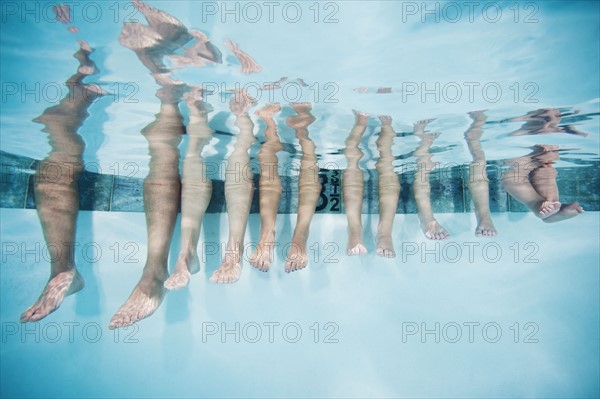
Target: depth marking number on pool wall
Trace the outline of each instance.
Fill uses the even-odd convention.
[[[320,182],[322,186],[318,203],[317,202],[316,212],[321,213],[343,213],[342,192],[342,171],[338,169],[321,169],[319,173]]]

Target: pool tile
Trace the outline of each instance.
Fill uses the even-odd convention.
[[[131,212],[143,212],[144,208],[143,203],[143,179],[138,179],[120,176],[114,176],[112,190],[112,194],[110,204],[110,211]]]
[[[224,181],[218,180],[212,180],[212,194],[211,198],[207,207],[206,213],[221,213],[226,211],[225,197],[224,190]]]
[[[143,179],[97,174],[85,171],[79,180],[80,196],[80,210],[143,212]],[[34,183],[34,171],[41,161],[0,151],[0,163],[2,170],[0,185],[0,207],[35,209]],[[432,173],[430,177],[432,205],[434,212],[473,212],[474,207],[468,187],[468,164]],[[597,160],[583,164],[590,166],[558,168],[558,183],[561,203],[578,201],[587,211],[600,211],[600,178]],[[346,213],[343,198],[343,170],[320,170],[320,178],[324,188],[316,208],[316,213]],[[501,161],[491,161],[488,166],[490,212],[528,212],[527,208],[506,193],[501,183]],[[363,214],[379,214],[378,174],[375,170],[366,170],[365,175],[362,209]],[[282,176],[282,196],[277,213],[296,213],[298,204],[298,176]],[[396,213],[418,213],[414,197],[413,186],[415,176],[413,172],[399,174],[401,190]],[[207,209],[208,213],[226,212],[224,181],[213,180],[213,194]],[[260,212],[259,173],[254,175],[254,186],[251,213]]]
[[[113,185],[114,175],[105,175],[84,171],[80,176],[78,183],[79,184],[80,210],[85,210],[108,211],[111,209],[111,197],[113,189]]]

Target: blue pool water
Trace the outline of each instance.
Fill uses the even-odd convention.
[[[438,249],[420,234],[415,215],[397,215],[396,226],[399,241],[418,245],[418,253],[385,261],[373,254],[353,259],[323,246],[327,243],[346,245],[332,238],[345,236],[345,227],[335,215],[318,215],[314,222],[331,227],[326,231],[314,228],[309,243],[320,247],[320,258],[299,274],[284,274],[280,255],[268,276],[246,267],[238,284],[222,287],[206,281],[221,259],[209,254],[201,272],[184,291],[170,293],[157,313],[134,329],[114,333],[107,328],[108,321],[136,283],[144,260],[145,231],[142,213],[81,212],[79,223],[81,248],[96,242],[102,254],[75,252],[88,287],[79,294],[66,299],[61,309],[35,326],[18,324],[18,316],[42,288],[48,272],[29,254],[23,261],[13,254],[2,267],[2,395],[8,397],[280,397],[285,396],[334,397],[594,397],[598,390],[599,313],[598,212],[587,213],[564,224],[543,225],[532,215],[501,214],[494,219],[501,235],[496,241],[502,255],[481,250],[489,241],[472,237],[473,220],[467,215],[443,214],[438,219],[456,235]],[[36,215],[31,211],[2,209],[2,235],[31,248],[42,239]],[[224,216],[208,215],[204,223],[204,239],[211,243],[227,230]],[[438,322],[438,341],[434,333],[421,336],[422,327],[435,331]],[[124,249],[127,242],[139,244],[139,252]],[[249,241],[256,241],[256,227],[247,232]],[[450,263],[456,259],[455,245],[463,249],[458,262]],[[292,218],[280,218],[278,226],[283,228]],[[469,263],[468,244],[473,248],[473,263]],[[225,328],[234,331],[239,322],[238,333],[222,334]],[[120,247],[118,262],[114,261],[116,244]],[[250,226],[258,225],[258,217],[251,217]],[[515,261],[514,244],[521,248]],[[315,322],[320,330],[315,344]],[[416,322],[419,331],[409,336]],[[469,324],[474,329],[470,343]],[[460,325],[460,339],[455,324]]]
[[[118,41],[125,24],[147,21],[129,2],[70,3],[69,23],[57,22],[52,1],[2,2],[0,152],[2,162],[0,304],[0,397],[9,397],[529,397],[592,398],[600,396],[600,190],[598,178],[600,167],[600,7],[597,1],[557,2],[462,2],[358,1],[280,2],[272,11],[265,2],[152,1],[148,4],[175,17],[188,28],[203,32],[222,54],[222,63],[180,67],[171,58],[165,66],[175,80],[207,89],[208,124],[215,132],[201,155],[212,166],[213,196],[203,223],[198,249],[201,270],[183,290],[169,292],[155,314],[127,328],[108,330],[109,323],[141,276],[148,248],[143,179],[151,172],[149,140],[140,133],[159,120],[158,84],[135,52]],[[88,180],[82,180],[74,260],[87,285],[81,292],[67,297],[58,310],[39,322],[20,324],[20,314],[37,299],[49,276],[49,255],[33,193],[35,171],[53,149],[49,137],[59,137],[61,130],[33,119],[50,112],[68,92],[65,83],[79,68],[77,39],[88,42],[98,72],[84,77],[84,84],[97,84],[109,94],[92,102],[82,123],[72,120],[85,145],[82,157]],[[275,119],[283,149],[276,154],[285,190],[276,223],[277,245],[269,274],[252,269],[248,259],[258,240],[261,222],[256,194],[245,234],[241,280],[226,286],[208,281],[221,262],[228,235],[225,164],[242,140],[225,90],[246,87],[257,100],[253,110],[275,101],[283,107]],[[507,191],[501,177],[512,159],[530,154],[532,145],[558,145],[560,155],[543,164],[558,171],[557,185],[562,203],[578,201],[587,211],[561,223],[544,223]],[[308,152],[287,118],[295,114],[290,103],[310,101],[315,121],[307,130],[320,176],[329,176],[310,226],[307,269],[288,274],[283,267],[297,218],[299,169]],[[440,134],[427,150],[439,169],[431,175],[431,200],[435,216],[451,235],[444,241],[426,240],[416,214],[414,174],[420,142],[414,123],[433,118],[426,131]],[[478,144],[488,166],[491,216],[499,235],[486,238],[473,235],[477,225],[467,173],[473,155],[464,135],[472,125],[471,111],[486,110]],[[401,198],[393,225],[394,259],[376,256],[381,167],[386,149],[392,155],[384,162],[402,181]],[[355,154],[365,188],[362,206],[363,239],[367,255],[347,257],[348,203],[330,176],[349,182],[344,173]],[[251,111],[255,141],[247,148],[258,192],[258,152],[265,147],[265,124]],[[261,66],[256,74],[241,73],[242,63],[224,43],[232,39]],[[364,133],[354,149],[347,142],[355,122],[353,110],[369,114]],[[181,245],[181,218],[178,214],[169,253],[168,268],[173,271]],[[377,144],[382,131],[377,115],[390,115],[394,134],[388,149]],[[191,140],[189,128],[178,147],[180,172]],[[184,123],[189,126],[190,106],[179,101]],[[281,89],[255,90],[284,77]],[[154,172],[167,171],[163,163]]]

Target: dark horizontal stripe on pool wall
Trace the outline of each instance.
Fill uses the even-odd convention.
[[[80,210],[134,212],[143,212],[143,178],[139,178],[97,173],[85,170],[79,178]],[[36,209],[33,182],[36,169],[41,161],[0,151],[1,178],[0,183],[0,208],[17,208]],[[432,172],[431,177],[431,200],[434,213],[455,213],[472,212],[474,208],[468,186],[468,164],[449,167],[443,174]],[[600,210],[600,161],[586,161],[586,167],[559,167],[557,182],[562,201],[566,203],[578,201],[586,211]],[[343,169],[320,169],[319,174],[321,190],[316,208],[317,213],[344,214],[345,210],[343,191]],[[490,212],[526,212],[527,208],[506,193],[501,184],[499,166],[493,162],[488,162]],[[379,195],[378,176],[375,169],[363,170],[364,184],[362,214],[379,214]],[[298,179],[294,176],[281,176],[282,195],[278,210],[279,214],[296,213],[298,205]],[[399,214],[416,214],[417,210],[413,189],[414,173],[408,172],[399,175],[401,189],[397,209]],[[212,180],[213,190],[207,213],[219,213],[226,212],[224,180]],[[259,175],[254,173],[254,189],[251,213],[259,213]]]

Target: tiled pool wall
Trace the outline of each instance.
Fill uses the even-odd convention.
[[[80,210],[132,212],[143,212],[143,179],[84,171],[79,177]],[[1,179],[0,184],[0,208],[36,209],[33,188],[34,173],[41,161],[0,151]],[[600,161],[581,161],[582,166],[558,168],[558,185],[561,201],[566,203],[578,201],[586,211],[600,211]],[[430,178],[432,209],[438,213],[456,213],[471,212],[474,208],[468,188],[468,165],[462,165],[445,169],[443,173],[432,173]],[[342,190],[343,170],[321,169],[319,174],[323,189],[317,206],[316,213],[345,213]],[[490,205],[491,212],[526,212],[527,208],[507,194],[501,184],[501,162],[488,162]],[[400,173],[401,193],[396,212],[405,214],[418,213],[412,186],[414,173]],[[377,171],[368,169],[365,173],[363,214],[379,213]],[[283,191],[278,213],[295,213],[297,209],[298,195],[297,177],[281,176]],[[226,212],[226,205],[223,180],[212,180],[213,186],[212,197],[207,210],[208,214]],[[251,213],[259,213],[258,174],[254,174],[254,189]]]

